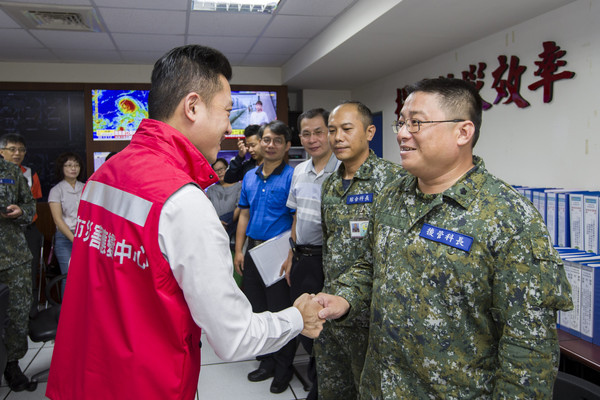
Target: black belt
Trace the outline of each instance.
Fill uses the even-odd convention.
[[[304,256],[321,256],[322,254],[322,246],[310,245],[296,245],[296,251],[300,254]]]
[[[248,249],[251,249],[265,242],[265,240],[259,240],[248,237]]]

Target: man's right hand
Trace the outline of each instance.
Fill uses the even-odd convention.
[[[304,323],[304,328],[300,334],[313,339],[317,338],[322,330],[325,320],[318,317],[318,312],[324,308],[316,300],[314,294],[305,293],[296,299],[293,305],[295,307],[301,312]]]
[[[236,252],[234,258],[234,266],[237,273],[241,276],[243,276],[243,272],[244,266],[243,267],[244,261],[244,256],[243,252]]]
[[[238,139],[237,145],[239,150],[238,152],[238,156],[241,158],[244,158],[247,152],[247,148],[245,144],[244,139]]]

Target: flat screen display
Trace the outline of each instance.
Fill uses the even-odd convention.
[[[94,168],[94,172],[97,171],[100,166],[105,162],[106,158],[110,153],[110,152],[105,151],[107,152],[94,152],[93,155]]]
[[[102,141],[130,140],[141,122],[144,118],[148,118],[148,98],[149,90],[125,90],[103,89],[92,89],[92,117],[93,141]]]
[[[230,120],[232,128],[232,134],[227,136],[228,138],[243,137],[243,131],[249,125],[254,124],[261,125],[277,119],[277,93],[274,91],[231,91],[233,106],[230,116]]]

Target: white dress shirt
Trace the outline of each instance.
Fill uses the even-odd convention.
[[[204,331],[210,344],[221,359],[228,361],[252,358],[257,355],[274,352],[300,333],[303,328],[303,322],[301,314],[297,308],[291,307],[276,313],[268,312],[253,314],[251,305],[233,278],[233,264],[229,244],[229,239],[210,201],[202,190],[194,185],[188,184],[177,191],[166,201],[161,212],[159,223],[159,247],[170,265],[175,277],[181,288],[194,320]]]

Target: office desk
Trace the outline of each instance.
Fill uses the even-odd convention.
[[[558,334],[561,355],[584,365],[600,373],[600,347],[591,343],[576,337],[559,329]]]

